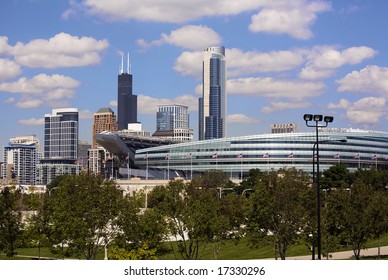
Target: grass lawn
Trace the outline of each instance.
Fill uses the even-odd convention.
[[[248,247],[248,241],[246,238],[242,238],[236,245],[233,241],[227,241],[220,249],[218,257],[219,260],[236,260],[259,259],[274,259],[274,251],[272,247],[268,246],[264,246],[257,248]],[[17,250],[18,255],[12,258],[8,258],[4,255],[0,253],[0,260],[36,259],[39,255],[39,251],[38,248],[21,248]],[[305,255],[309,255],[310,251],[305,244],[301,242],[302,243],[291,246],[287,251],[287,257]],[[207,246],[200,255],[200,259],[209,260],[213,260],[214,258],[211,244],[208,244]],[[52,254],[48,248],[41,248],[40,255],[43,258],[48,258],[55,259],[60,257]],[[388,246],[388,234],[387,234],[380,238],[380,246]],[[175,258],[172,252],[168,252],[159,259],[168,260],[174,260]],[[366,248],[377,247],[379,242],[376,240],[371,240],[366,243]],[[97,256],[98,261],[104,259],[104,250],[101,250]],[[337,251],[342,251],[351,250],[350,246],[344,246]],[[387,259],[388,256],[382,256],[382,259]],[[79,259],[76,257],[68,257],[71,259]],[[374,259],[374,257],[369,257],[366,259]],[[170,248],[166,243],[166,248]],[[179,260],[181,256],[177,256]]]

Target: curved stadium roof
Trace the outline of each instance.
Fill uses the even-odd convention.
[[[299,133],[264,134],[180,143],[136,150],[135,163],[138,168],[147,169],[167,170],[169,174],[177,174],[171,171],[180,171],[187,178],[197,173],[202,173],[212,169],[221,170],[230,174],[230,178],[238,178],[247,173],[250,169],[257,168],[262,171],[275,170],[294,167],[309,173],[313,173],[313,161],[317,161],[313,156],[313,148],[316,141],[316,136],[314,132]],[[388,133],[384,132],[353,129],[319,129],[319,151],[320,171],[324,171],[334,164],[343,163],[352,171],[361,168],[373,168],[388,169]]]

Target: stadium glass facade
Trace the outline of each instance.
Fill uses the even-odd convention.
[[[237,179],[247,175],[248,171],[256,168],[262,171],[277,170],[281,168],[289,168],[294,167],[299,170],[312,174],[313,170],[313,148],[316,141],[316,136],[314,132],[298,133],[265,134],[217,139],[175,144],[137,150],[135,157],[136,167],[143,169],[168,170],[169,174],[173,173],[190,179],[191,174],[200,174],[210,170],[221,170],[229,174],[231,178]],[[388,133],[384,132],[349,129],[321,129],[319,133],[319,142],[320,172],[337,163],[343,163],[352,171],[361,168],[371,168],[388,169]]]

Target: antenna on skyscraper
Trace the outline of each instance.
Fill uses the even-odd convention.
[[[129,62],[129,51],[128,53],[128,57],[127,66],[127,70],[128,74],[131,74],[132,69],[131,68],[131,64]]]
[[[124,57],[122,53],[121,69],[120,74],[123,74],[124,70],[123,69],[123,57]]]

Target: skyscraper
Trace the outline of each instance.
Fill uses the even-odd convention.
[[[65,108],[63,109],[53,109],[51,114],[46,114],[45,117],[44,144],[44,159],[77,161],[78,134],[79,128],[78,122],[79,116],[78,109],[74,108]]]
[[[130,72],[129,56],[128,54],[127,70],[128,71],[124,72],[123,58],[122,56],[122,61],[120,73],[118,76],[118,130],[127,129],[128,123],[137,123],[137,96],[132,94],[132,88],[133,90],[132,81],[132,75]]]
[[[95,134],[99,133],[103,131],[117,131],[118,129],[117,123],[116,116],[112,109],[107,107],[102,107],[104,108],[100,108],[94,115],[94,118],[92,134],[92,147],[93,149],[97,148],[97,144],[95,138]]]
[[[188,107],[181,105],[159,105],[157,115],[157,131],[174,130],[172,129],[180,128],[189,129],[189,120]]]
[[[181,105],[158,105],[158,111],[156,115],[156,131],[152,136],[174,139],[181,141],[191,141],[193,137],[193,131],[189,127],[189,120],[188,107]]]
[[[36,181],[36,172],[37,158],[36,143],[32,142],[14,143],[10,142],[8,146],[4,148],[4,164],[1,171],[1,177],[8,179],[8,183],[24,184],[31,185],[35,185]]]
[[[79,115],[78,109],[74,108],[64,108],[60,109],[53,109],[51,114],[45,114],[44,135],[44,157],[37,166],[37,184],[47,185],[59,175],[68,174],[79,174],[82,166],[76,163],[78,155],[79,123],[78,125]]]
[[[222,45],[221,47],[211,47],[204,50],[203,69],[203,94],[199,101],[199,140],[221,138],[226,137],[226,70],[225,49]]]

